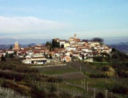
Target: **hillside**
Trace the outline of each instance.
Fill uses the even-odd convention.
[[[125,43],[114,44],[110,46],[117,49],[118,49],[118,50],[128,54],[128,42],[123,42]]]
[[[127,74],[128,68],[128,57],[124,54],[114,49],[111,56],[108,61],[108,59],[104,59],[102,62],[96,61],[92,63],[86,63],[82,61],[78,61],[67,63],[66,63],[62,66],[51,66],[47,67],[47,65],[40,65],[42,66],[36,65],[30,65],[22,64],[18,58],[6,58],[6,61],[4,61],[0,62],[0,84],[2,88],[5,88],[10,90],[7,91],[13,90],[13,94],[10,95],[13,98],[14,94],[17,94],[17,96],[25,96],[22,98],[90,98],[95,95],[95,98],[105,98],[106,95],[109,98],[127,98],[128,96],[128,83],[125,81],[128,81],[128,72]],[[3,93],[4,92],[6,91],[3,89]],[[5,95],[0,95],[3,96]]]

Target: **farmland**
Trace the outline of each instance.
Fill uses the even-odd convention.
[[[118,67],[115,67],[113,63],[107,62],[102,62],[86,63],[81,61],[77,61],[68,63],[65,63],[64,66],[54,66],[44,67],[45,65],[37,66],[39,65],[30,65],[22,64],[19,59],[15,58],[9,58],[4,62],[0,62],[0,84],[2,88],[8,89],[13,91],[15,93],[12,93],[18,95],[22,98],[66,98],[64,97],[71,98],[89,98],[94,96],[97,98],[127,98],[128,96],[128,83],[125,81],[128,81],[128,78],[123,76],[123,75],[118,73]],[[128,63],[123,63],[126,64]]]

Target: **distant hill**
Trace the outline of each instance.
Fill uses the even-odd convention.
[[[11,45],[12,46],[14,45],[12,44],[6,44],[8,45],[4,44],[1,44],[0,47],[0,49],[9,49]],[[20,44],[20,47],[24,48],[29,46],[33,46],[37,44],[35,43],[32,43],[28,44]],[[42,42],[42,44],[43,44],[43,43]]]
[[[0,45],[0,49],[9,49],[11,45]]]
[[[128,54],[128,42],[122,42],[118,44],[114,44],[110,45],[110,46],[119,50],[120,51]]]
[[[7,38],[0,38],[0,49],[7,49],[11,47],[9,46],[13,46],[16,41],[18,41],[21,47],[32,46],[38,44],[44,44],[48,41],[50,40],[46,39],[13,39],[9,38],[11,39]]]
[[[4,44],[6,45],[3,44],[1,46],[0,44],[0,49],[8,49],[12,46],[14,45],[11,44],[7,44],[9,45]],[[27,45],[21,45],[19,46],[23,48],[29,46]]]
[[[34,43],[38,44],[43,43],[47,43],[45,42],[50,40],[48,39],[15,39],[11,38],[13,39],[9,38],[0,38],[0,45],[8,45],[13,44],[17,41],[20,42],[18,43],[23,45],[26,44],[24,45],[33,43],[36,44]]]

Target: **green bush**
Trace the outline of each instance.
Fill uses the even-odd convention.
[[[92,78],[110,78],[105,74],[89,74],[89,77]]]
[[[104,94],[100,92],[96,94],[96,98],[105,98]]]
[[[114,93],[123,94],[124,94],[128,95],[128,87],[122,84],[115,84],[110,88],[109,89],[110,91]]]
[[[52,84],[47,87],[49,92],[51,93],[55,93],[57,91],[57,87],[56,89],[55,85]]]
[[[101,68],[103,69],[102,70],[104,73],[105,74],[109,77],[114,77],[115,75],[115,69],[110,66],[105,66]]]

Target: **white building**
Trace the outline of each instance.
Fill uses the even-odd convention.
[[[51,61],[49,61],[45,58],[28,58],[22,61],[24,64],[45,64],[49,62]]]

